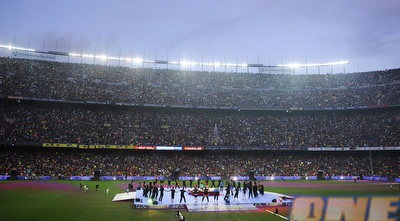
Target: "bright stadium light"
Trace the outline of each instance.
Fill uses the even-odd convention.
[[[94,55],[90,54],[82,54],[81,56],[84,58],[94,58]]]
[[[202,63],[203,66],[214,66],[214,63]]]
[[[179,63],[183,66],[188,66],[192,64],[188,61],[184,60]]]
[[[213,66],[218,67],[218,66],[222,66],[221,63],[217,62],[214,62]]]
[[[107,56],[105,55],[100,55],[95,57],[97,58],[95,59],[107,60]]]
[[[293,69],[301,67],[301,64],[295,63],[290,64],[287,65],[285,66]]]
[[[20,47],[16,47],[11,45],[0,45],[0,48],[4,48],[10,50],[14,50],[29,51],[34,52],[35,50],[33,49]]]
[[[279,67],[283,73],[286,72],[296,72],[296,69],[305,68],[308,74],[308,67],[313,67],[318,68],[318,73],[320,72],[320,68],[326,66],[330,66],[333,74],[333,66],[343,65],[344,73],[345,71],[345,65],[350,63],[345,60],[332,62],[318,63],[308,63],[304,64],[298,63],[292,62],[294,63],[276,65],[257,63],[252,64],[244,63],[230,63],[226,61],[222,62],[215,61],[213,57],[213,62],[203,62],[203,58],[201,62],[184,60],[180,61],[156,60],[158,59],[151,60],[151,59],[128,57],[121,57],[121,53],[118,57],[114,57],[107,54],[98,55],[94,54],[85,54],[82,47],[82,52],[76,53],[72,52],[52,51],[36,51],[30,48],[18,47],[11,45],[0,44],[0,49],[5,49],[10,50],[32,52],[36,52],[44,54],[49,54],[59,56],[77,57],[81,59],[81,63],[83,58],[90,59],[108,60],[121,61],[129,63],[143,64],[154,64],[154,68],[158,64],[167,65],[167,70],[169,64],[176,66],[186,66],[201,67],[201,71],[203,71],[203,67],[207,68],[205,72],[210,66],[214,72],[215,71],[222,70],[227,71],[227,68],[236,68],[236,72],[241,70],[238,68],[247,68],[247,72],[254,72],[256,69],[259,73],[263,73],[267,71],[277,71]],[[18,53],[13,53],[13,56],[19,56]]]
[[[72,57],[81,57],[81,54],[75,53],[69,53],[68,55]]]
[[[281,64],[276,66],[281,67],[292,68],[307,67],[314,67],[325,66],[329,66],[342,65],[350,63],[347,61],[339,61],[337,62],[320,63],[302,64],[295,63],[287,64]]]
[[[143,63],[143,59],[139,58],[136,58],[132,59],[135,63]]]

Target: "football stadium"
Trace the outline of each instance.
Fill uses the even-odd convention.
[[[117,53],[107,46],[107,54],[83,48],[71,51],[71,46],[58,44],[54,47],[37,46],[29,37],[29,44],[6,43],[0,31],[0,179],[0,213],[3,220],[264,220],[400,220],[400,68],[365,71],[348,71],[349,61],[342,59],[320,62],[282,62],[238,62],[237,58],[219,62],[213,57],[179,59],[158,55]]]
[[[370,194],[391,200],[399,197],[399,137],[400,69],[360,73],[303,75],[264,73],[236,73],[140,68],[71,63],[14,57],[0,58],[1,88],[1,177],[2,213],[17,220],[55,217],[62,219],[111,219],[174,220],[178,210],[187,220],[201,220],[205,213],[212,220],[263,220],[267,219],[276,220],[303,219],[318,211],[290,212],[297,199],[304,200],[314,207],[328,210],[322,215],[339,221],[343,213],[345,217],[359,216],[346,207],[334,210],[334,216],[328,212],[332,204],[326,196],[334,196],[359,212],[362,203],[352,203],[352,197]],[[395,212],[391,203],[376,219]],[[23,53],[42,54],[16,48],[18,57]],[[374,205],[372,196],[368,195],[368,206]],[[350,200],[345,197],[352,193]],[[315,199],[309,196],[323,197]]]

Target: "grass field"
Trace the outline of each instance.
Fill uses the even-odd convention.
[[[112,202],[113,197],[118,193],[124,192],[129,182],[127,181],[86,181],[81,183],[90,186],[89,192],[84,193],[79,189],[80,181],[0,181],[0,220],[83,220],[87,221],[94,220],[117,220],[121,221],[126,220],[147,220],[151,221],[160,220],[160,221],[177,220],[175,216],[177,210],[141,210],[133,208],[132,202]],[[390,191],[388,183],[374,182],[365,181],[356,183],[347,181],[304,181],[276,181],[264,182],[267,191],[277,192],[295,196],[302,195],[316,195],[320,196],[339,195],[363,195],[367,194],[386,195],[400,195],[398,184],[394,185],[394,189]],[[255,220],[285,220],[262,209],[256,212],[231,212],[199,213],[190,213],[181,210],[189,221],[204,220],[244,220],[248,221]],[[289,207],[278,207],[279,214],[287,216]],[[94,190],[95,184],[99,184],[100,188],[99,193]],[[110,188],[109,194],[107,196],[105,189]],[[275,207],[269,209],[275,211]]]

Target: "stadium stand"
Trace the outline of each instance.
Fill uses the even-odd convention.
[[[364,73],[307,75],[223,73],[146,69],[14,59],[0,57],[0,94],[1,98],[0,139],[2,160],[0,174],[10,173],[11,168],[17,168],[19,174],[35,173],[55,176],[59,175],[88,175],[99,169],[106,175],[168,175],[178,167],[183,175],[210,174],[218,176],[244,175],[253,169],[257,175],[311,175],[322,169],[333,174],[370,174],[370,162],[364,153],[356,155],[312,153],[305,151],[279,153],[267,152],[255,153],[248,151],[231,153],[207,152],[202,154],[166,153],[99,152],[93,151],[33,149],[35,156],[29,151],[19,151],[13,148],[24,146],[42,147],[44,143],[57,143],[81,145],[125,145],[198,146],[218,149],[225,146],[232,150],[272,149],[280,148],[289,150],[308,147],[343,148],[372,147],[400,147],[400,111],[400,69]],[[374,153],[374,174],[397,176],[399,156]]]
[[[400,105],[400,69],[387,70],[376,72],[344,74],[302,75],[223,73],[201,72],[193,72],[170,70],[144,69],[134,69],[123,67],[77,64],[0,58],[0,71],[2,83],[0,93],[1,97],[22,97],[26,99],[45,99],[53,101],[90,102],[117,104],[192,107],[227,108],[251,108],[275,110],[280,109],[348,109]]]

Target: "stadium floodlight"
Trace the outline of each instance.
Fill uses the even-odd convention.
[[[302,66],[300,65],[302,64],[295,63],[290,64],[286,65],[286,67],[294,69]]]
[[[327,66],[340,65],[349,64],[349,62],[347,61],[340,61],[336,62],[331,62],[324,64]]]
[[[213,66],[215,64],[211,63],[202,63],[203,66]]]
[[[191,64],[191,62],[184,60],[180,62],[180,65],[185,66],[190,66]]]
[[[89,58],[93,59],[94,57],[94,55],[90,54],[82,54],[81,56],[84,58]]]
[[[135,63],[143,63],[143,59],[139,58],[136,58],[132,59]]]
[[[346,61],[340,61],[336,62],[320,63],[303,64],[293,63],[288,64],[284,64],[276,65],[279,67],[290,68],[295,69],[293,68],[306,67],[313,67],[328,66],[332,66],[348,64],[350,62]]]
[[[115,60],[117,61],[122,60],[118,57],[112,57],[106,56],[106,59],[109,60]]]
[[[74,57],[93,59],[110,60],[129,62],[133,62],[137,64],[144,64],[146,63],[167,65],[169,64],[179,66],[201,66],[203,71],[203,67],[212,67],[214,72],[218,68],[225,68],[225,72],[227,67],[232,68],[236,67],[236,71],[238,71],[238,68],[248,68],[246,72],[250,72],[249,68],[253,68],[251,69],[257,68],[259,72],[265,72],[266,68],[277,70],[279,67],[282,71],[294,71],[295,69],[302,68],[314,67],[319,68],[325,66],[330,66],[333,73],[333,66],[344,65],[350,63],[345,60],[341,61],[321,63],[306,63],[308,64],[295,63],[295,62],[287,64],[272,65],[270,64],[266,65],[261,63],[250,64],[244,63],[233,63],[225,62],[221,63],[214,60],[214,58],[212,62],[199,62],[183,60],[183,61],[152,60],[148,60],[143,58],[123,57],[119,56],[117,57],[113,57],[106,54],[101,55],[91,54],[86,54],[82,52],[78,53],[69,52],[49,51],[38,51],[34,49],[21,47],[17,47],[12,45],[4,45],[0,44],[0,49],[5,49],[19,51],[24,51],[37,52],[39,53],[56,55]]]
[[[81,55],[77,53],[69,53],[68,55],[72,57],[81,57]]]
[[[105,55],[100,55],[95,57],[97,58],[95,59],[107,60],[107,56]]]
[[[0,48],[3,48],[11,50],[15,50],[28,51],[34,52],[35,50],[33,49],[20,47],[16,47],[11,45],[0,45]]]

